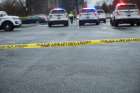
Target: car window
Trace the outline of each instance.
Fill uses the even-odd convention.
[[[135,5],[122,5],[118,6],[119,11],[120,10],[129,9],[137,9],[137,6]]]
[[[66,13],[65,10],[54,10],[50,13],[55,14],[61,14]]]
[[[85,13],[96,12],[94,9],[83,9],[82,8],[81,13]]]
[[[103,10],[99,10],[96,12],[100,13],[104,13],[104,11]]]
[[[137,6],[135,5],[129,5],[128,8],[131,9],[137,9]]]

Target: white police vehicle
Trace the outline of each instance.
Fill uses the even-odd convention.
[[[48,17],[48,26],[51,27],[53,26],[51,25],[62,24],[65,26],[69,26],[69,20],[68,15],[65,9],[59,8],[55,8],[51,10]]]
[[[6,12],[4,11],[0,11],[0,29],[4,29],[6,31],[13,31],[15,27],[17,27],[21,26],[22,23],[19,17],[17,16],[8,16]]]
[[[122,4],[118,4],[115,9],[111,16],[110,24],[113,26],[117,26],[115,27],[119,26],[119,24],[129,23],[132,27],[134,24],[137,24],[139,27],[140,23],[140,12],[136,4],[132,4],[130,3],[126,4],[124,3],[120,3]]]
[[[79,26],[81,26],[85,24],[86,23],[96,23],[96,25],[99,25],[100,23],[98,14],[96,10],[97,9],[89,8],[84,8],[82,9],[81,10],[79,16]]]
[[[100,22],[102,22],[106,23],[106,14],[104,10],[102,9],[98,9],[97,11],[98,13]]]

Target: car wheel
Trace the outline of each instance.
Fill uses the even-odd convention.
[[[136,26],[140,26],[140,22],[136,24],[138,25]]]
[[[118,22],[114,22],[113,25],[116,27],[118,27],[119,23]]]
[[[96,25],[99,25],[100,23],[101,22],[96,22]]]
[[[134,26],[134,23],[129,24],[132,26]]]
[[[106,23],[106,20],[104,20],[104,23]]]
[[[110,22],[111,26],[114,26],[114,22]]]
[[[67,22],[63,25],[67,27],[69,26],[69,23]]]
[[[111,19],[110,21],[110,25],[113,26],[114,26],[114,23]]]
[[[14,27],[13,23],[9,22],[5,22],[5,24],[4,22],[2,26],[5,31],[13,31]]]
[[[114,26],[114,22],[111,18],[110,20],[110,25],[113,26]]]
[[[79,26],[83,26],[85,24],[83,22],[79,22]]]
[[[50,23],[48,23],[48,27],[52,27],[52,24]]]

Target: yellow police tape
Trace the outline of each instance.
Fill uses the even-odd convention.
[[[118,39],[109,39],[97,40],[93,40],[79,41],[75,41],[61,42],[56,42],[42,43],[36,43],[22,44],[14,44],[0,45],[0,49],[8,49],[23,48],[54,48],[69,47],[74,47],[86,45],[98,45],[105,44],[120,43],[130,43],[135,42],[139,43],[140,42],[140,38],[122,38]]]

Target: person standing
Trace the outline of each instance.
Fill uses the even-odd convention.
[[[72,25],[74,20],[74,15],[72,11],[69,13],[69,18]]]

